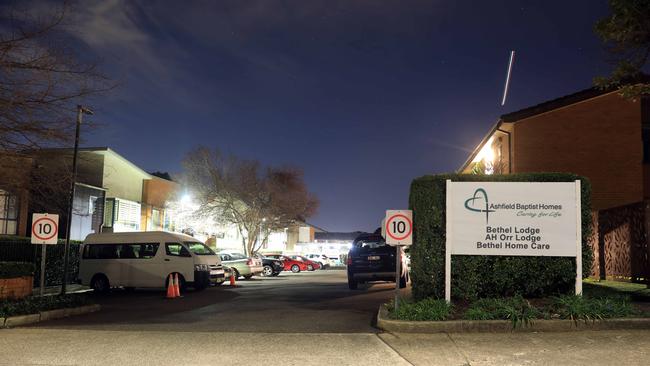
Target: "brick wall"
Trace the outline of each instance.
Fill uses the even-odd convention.
[[[26,276],[24,277],[13,278],[5,279],[0,279],[0,300],[9,298],[14,299],[21,299],[29,296],[32,294],[33,276]]]
[[[592,185],[592,209],[599,210],[643,201],[643,184],[641,120],[641,108],[639,102],[627,101],[614,92],[585,101],[518,121],[514,124],[513,153],[513,172],[570,172],[589,177]]]

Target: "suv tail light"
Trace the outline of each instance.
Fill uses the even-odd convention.
[[[253,263],[253,262],[252,258],[249,258],[246,263],[248,265],[252,265]]]

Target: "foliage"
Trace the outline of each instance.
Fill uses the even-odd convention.
[[[91,298],[83,294],[65,294],[67,295],[62,295],[38,297],[30,297],[18,300],[6,300],[0,301],[0,317],[8,317],[12,316],[34,314],[39,312],[57,309],[78,307],[80,306],[92,304]]]
[[[609,77],[599,77],[595,79],[595,83],[599,88],[607,89],[622,86],[620,91],[623,96],[633,99],[642,95],[650,94],[650,85],[647,81],[633,82],[641,73],[647,62],[650,51],[650,2],[646,0],[610,0],[611,15],[597,22],[594,30],[604,43],[616,65],[614,70]]]
[[[395,311],[394,304],[390,303],[387,307],[392,318],[401,320],[422,321],[438,321],[445,320],[451,315],[452,306],[442,299],[427,298],[416,302],[404,301],[400,301],[397,311]]]
[[[17,278],[17,277],[34,276],[34,266],[32,263],[16,262],[0,262],[0,279]]]
[[[33,271],[35,287],[40,284],[40,262],[42,245],[31,245],[30,238],[11,236],[0,236],[0,261],[13,262],[32,262],[29,264],[35,267]],[[46,286],[60,285],[63,272],[63,264],[64,240],[60,240],[57,245],[48,245],[46,261]],[[69,253],[69,274],[68,279],[71,284],[77,276],[79,267],[79,251],[81,242],[71,241]]]
[[[520,296],[506,298],[486,298],[477,300],[471,304],[464,314],[464,319],[475,320],[511,320],[513,328],[531,325],[534,319],[539,318],[541,313],[540,310],[531,305],[529,301]]]
[[[451,174],[419,177],[412,182],[410,191],[409,206],[414,212],[414,242],[411,248],[413,295],[416,300],[432,297],[440,298],[444,297],[444,273],[446,222],[446,180],[461,181],[559,182],[570,182],[577,179],[581,180],[582,224],[583,243],[582,247],[584,276],[589,276],[592,253],[587,241],[591,234],[591,211],[590,202],[591,188],[589,182],[586,178],[567,173],[525,173],[527,174],[491,175]],[[570,258],[544,257],[468,256],[455,256],[452,260],[452,296],[456,298],[469,299],[521,295],[527,297],[537,297],[569,292],[575,285],[575,260]]]
[[[98,71],[96,63],[90,62],[87,56],[82,56],[71,46],[65,23],[69,20],[70,10],[67,3],[61,8],[46,15],[37,15],[32,6],[15,3],[15,5],[2,7],[0,16],[3,20],[3,26],[0,30],[0,150],[15,151],[59,143],[68,142],[73,137],[75,105],[113,87],[107,77]]]
[[[552,314],[556,314],[563,319],[571,319],[577,325],[578,321],[594,321],[609,318],[619,318],[629,316],[634,313],[631,303],[627,297],[604,297],[594,298],[572,295],[564,295],[552,298],[553,301],[549,309]]]
[[[318,206],[318,199],[307,190],[301,170],[287,167],[263,167],[258,161],[240,159],[233,156],[225,156],[218,151],[213,151],[203,146],[189,153],[184,162],[184,182],[199,202],[198,214],[213,217],[217,222],[236,225],[244,241],[243,245],[247,254],[251,255],[257,252],[270,233],[275,230],[281,230],[299,221],[303,221],[314,214]]]

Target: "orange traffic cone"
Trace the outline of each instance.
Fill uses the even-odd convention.
[[[230,280],[229,284],[232,286],[236,286],[235,276],[232,272],[229,278],[229,282]]]
[[[167,293],[166,298],[171,299],[175,298],[176,296],[175,287],[173,278],[171,273],[169,276],[168,282]]]
[[[178,275],[176,272],[174,279],[174,290],[176,298],[181,296],[180,292],[180,288]]]

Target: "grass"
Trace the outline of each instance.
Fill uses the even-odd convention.
[[[65,308],[70,308],[92,304],[92,300],[86,294],[68,294],[66,295],[49,296],[39,297],[30,297],[18,300],[0,300],[0,318],[21,315],[34,314],[43,311]]]
[[[429,298],[420,301],[414,302],[407,300],[400,301],[397,311],[395,311],[394,303],[392,302],[387,305],[391,317],[395,319],[415,321],[437,321],[446,320],[450,315],[453,307],[443,299],[437,299]]]
[[[646,284],[633,283],[629,282],[609,281],[601,281],[586,279],[583,283],[583,294],[588,297],[620,296],[628,296],[632,301],[643,302],[650,302],[650,288],[648,288]]]

